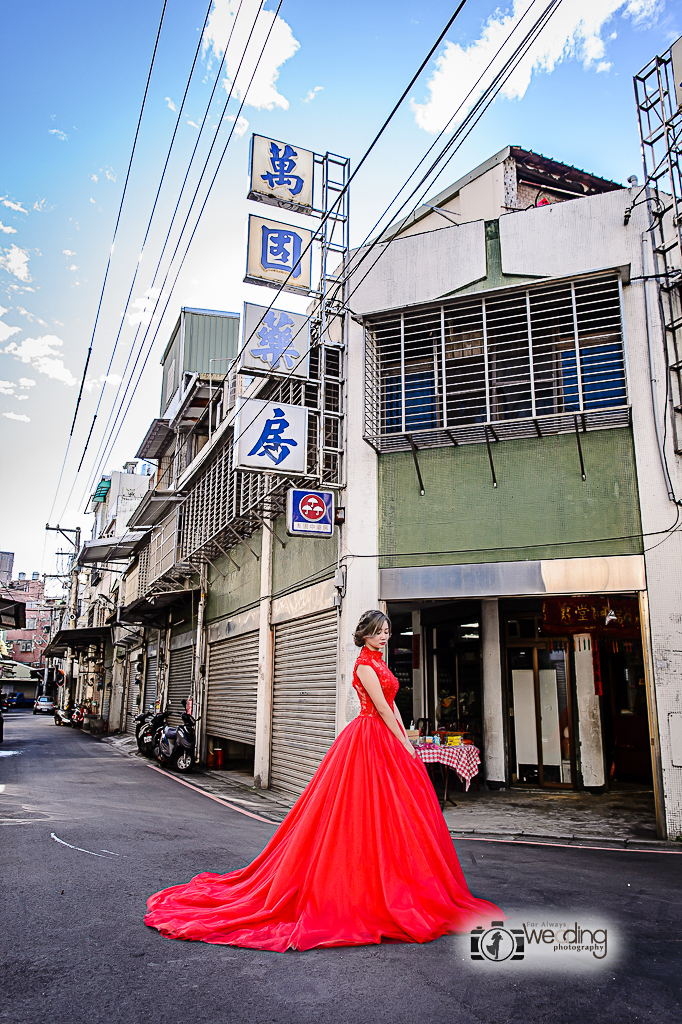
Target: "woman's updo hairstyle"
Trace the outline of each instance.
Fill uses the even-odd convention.
[[[390,618],[380,610],[367,610],[361,617],[354,633],[354,641],[356,646],[362,648],[365,644],[365,638],[379,632],[385,623],[388,624],[389,632],[391,628]]]

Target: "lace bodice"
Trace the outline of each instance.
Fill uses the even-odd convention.
[[[374,704],[364,688],[357,675],[357,666],[362,665],[369,665],[375,672],[379,680],[384,696],[390,707],[393,707],[393,702],[399,688],[398,681],[382,657],[381,652],[375,652],[364,646],[357,659],[354,670],[352,684],[359,696],[361,707],[360,716],[379,716]]]

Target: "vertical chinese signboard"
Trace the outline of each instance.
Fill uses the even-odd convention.
[[[302,315],[245,302],[243,321],[243,340],[239,367],[240,371],[253,375],[284,374],[288,376],[307,378],[309,373],[309,317]]]
[[[312,231],[256,216],[250,215],[249,220],[246,282],[264,284],[297,292],[309,293],[311,286],[311,253]]]
[[[251,173],[250,192],[248,198],[308,213],[312,210],[313,202],[314,156],[312,152],[262,137],[254,134],[251,146]]]
[[[235,426],[234,467],[240,468],[297,475],[305,475],[307,467],[307,424],[308,412],[305,407],[253,399],[240,399]]]

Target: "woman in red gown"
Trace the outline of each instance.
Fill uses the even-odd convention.
[[[422,943],[504,916],[497,906],[470,894],[428,774],[407,738],[394,700],[399,683],[381,657],[391,627],[388,618],[377,610],[363,614],[354,638],[361,649],[352,680],[361,702],[361,713],[343,730],[327,752],[312,780],[260,855],[248,866],[225,875],[201,873],[185,884],[175,886],[150,896],[145,923],[169,937],[277,951],[378,943],[384,940]]]

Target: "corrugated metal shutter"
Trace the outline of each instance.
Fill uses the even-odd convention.
[[[256,704],[258,669],[259,635],[256,631],[220,641],[210,645],[206,729],[208,734],[252,745],[255,744],[256,720]]]
[[[154,712],[157,693],[157,668],[158,664],[157,655],[147,657],[146,670],[146,676],[144,696],[144,712]]]
[[[193,653],[193,647],[189,646],[171,652],[170,657],[168,691],[168,699],[172,706],[171,713],[168,720],[171,725],[180,725],[183,710],[182,701],[189,698],[191,689]]]
[[[308,783],[335,737],[335,717],[337,662],[337,614],[335,610],[275,625],[275,640],[271,765],[271,784],[274,789],[299,794]]]
[[[108,721],[110,708],[111,694],[111,688],[110,684],[106,684],[103,694],[103,698],[101,715],[104,721]]]
[[[127,713],[126,718],[126,733],[135,734],[135,718],[139,713],[139,707],[137,703],[137,697],[139,693],[139,688],[136,682],[136,672],[138,652],[136,652],[133,659],[128,662],[128,686],[126,706]]]

